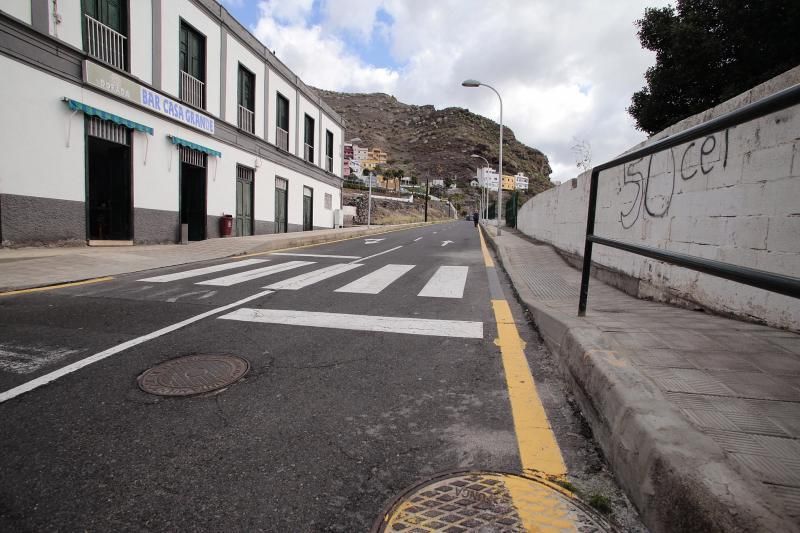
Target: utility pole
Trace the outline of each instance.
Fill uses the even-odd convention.
[[[368,228],[371,228],[371,199],[372,183],[373,175],[371,171],[368,176],[369,183],[368,200]]]
[[[428,207],[429,185],[429,180],[426,176],[426,188],[424,214],[424,221],[427,222],[428,220]]]

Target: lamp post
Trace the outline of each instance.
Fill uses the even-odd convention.
[[[369,187],[368,188],[368,229],[371,228],[371,195],[372,187],[373,173],[371,170],[368,176]]]
[[[502,120],[503,110],[502,99],[498,91],[489,85],[473,79],[468,79],[462,82],[462,86],[469,87],[476,87],[483,86],[488,88],[495,92],[498,97],[500,104],[500,135],[499,154],[498,175],[499,179],[498,190],[498,207],[496,215],[497,219],[497,236],[501,236],[502,188],[502,182],[503,176],[502,172],[503,150],[503,118]]]
[[[481,219],[484,220],[488,215],[488,188],[487,186],[485,172],[484,172],[482,188],[481,201],[483,205],[483,209],[481,215]],[[477,154],[473,154],[469,157],[482,159],[485,163],[485,168],[488,169],[489,167],[489,163],[487,159]]]

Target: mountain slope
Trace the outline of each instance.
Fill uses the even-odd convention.
[[[380,147],[389,153],[389,168],[404,170],[406,174],[421,178],[455,178],[460,185],[475,178],[475,169],[484,164],[480,159],[470,158],[471,153],[483,156],[496,168],[498,151],[499,129],[497,123],[462,108],[453,107],[437,110],[431,105],[421,106],[405,104],[384,93],[363,94],[343,93],[318,90],[323,99],[346,120],[346,137],[350,139],[358,137],[362,146]],[[522,172],[531,178],[529,191],[540,192],[552,186],[548,177],[551,172],[547,157],[540,151],[520,143],[509,128],[504,127],[503,171],[507,176]]]

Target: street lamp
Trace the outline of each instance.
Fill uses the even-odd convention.
[[[485,172],[484,173],[484,178],[482,186],[481,202],[483,205],[481,216],[483,222],[488,216],[488,188],[487,186]],[[485,168],[489,169],[489,163],[487,159],[477,154],[473,154],[469,157],[482,159],[485,163]]]
[[[498,207],[496,215],[497,217],[497,235],[501,236],[501,222],[502,200],[502,182],[503,176],[502,172],[503,150],[503,122],[502,118],[503,112],[502,99],[498,91],[489,85],[473,79],[469,79],[462,82],[462,86],[472,88],[482,86],[489,88],[497,94],[500,104],[500,135],[499,154],[498,175],[499,179],[498,190]]]

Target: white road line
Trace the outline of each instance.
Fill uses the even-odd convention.
[[[358,264],[338,264],[329,266],[310,272],[299,275],[264,287],[268,289],[293,290],[297,290],[359,267],[364,265]]]
[[[418,236],[415,240],[414,238],[414,242],[416,242],[422,239],[423,238],[421,235],[419,238]]]
[[[377,294],[379,293],[414,267],[416,265],[388,264],[334,291],[338,292],[368,294]]]
[[[378,253],[352,261],[351,263],[356,263],[369,259],[385,254],[391,252],[400,248],[402,248],[402,245],[400,245],[382,252]]]
[[[468,267],[464,266],[443,266],[438,268],[434,274],[418,295],[425,297],[454,298],[462,298],[467,277]]]
[[[296,253],[278,252],[274,252],[269,255],[284,256],[306,257],[323,258],[348,259],[358,259],[362,256],[336,255],[316,254]]]
[[[194,295],[205,294],[211,291],[200,290],[202,291],[197,291],[187,292],[171,298],[165,300],[169,303],[176,303],[179,299]]]
[[[1,403],[37,388],[94,363],[135,346],[177,330],[208,317],[225,311],[272,293],[274,291],[263,291],[256,294],[227,305],[208,311],[145,335],[130,340],[49,373],[1,393],[0,398]]]
[[[244,267],[269,261],[265,259],[248,259],[244,260],[184,271],[176,273],[141,279],[137,281],[146,282],[152,282],[159,283],[168,282],[214,273],[221,271]]]
[[[364,331],[447,337],[472,338],[483,338],[483,322],[478,322],[375,316],[288,310],[242,308],[217,318],[221,319],[263,323]]]
[[[315,262],[301,261],[290,261],[290,262],[264,267],[243,272],[213,279],[196,283],[198,285],[225,286],[230,286],[273,274],[312,264]]]

